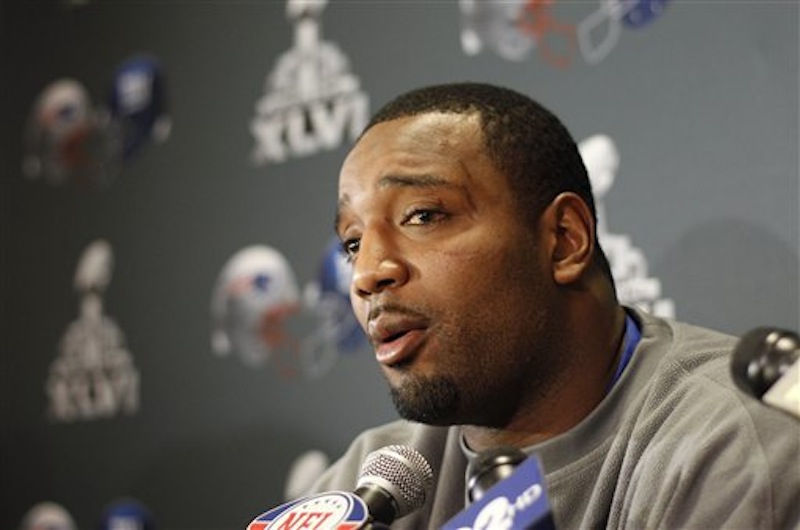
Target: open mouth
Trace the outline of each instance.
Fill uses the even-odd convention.
[[[384,310],[376,312],[368,322],[368,333],[374,347],[377,361],[385,366],[394,366],[411,361],[416,355],[426,336],[429,325],[429,320],[417,314],[401,311]]]
[[[404,336],[407,332],[408,331],[401,331],[396,333],[390,334],[380,340],[380,343],[384,344],[386,343],[390,343]]]
[[[426,332],[425,328],[413,328],[399,332],[387,334],[376,344],[375,351],[377,361],[386,366],[395,367],[410,363],[416,356],[426,336]]]

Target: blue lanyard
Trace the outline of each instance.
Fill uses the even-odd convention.
[[[623,342],[623,352],[619,363],[615,373],[609,386],[609,391],[616,384],[631,359],[635,349],[641,338],[641,334],[639,329],[635,322],[630,315],[626,314],[626,327]]]

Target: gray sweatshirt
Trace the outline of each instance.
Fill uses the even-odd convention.
[[[800,420],[769,408],[738,390],[731,379],[729,364],[735,338],[694,326],[660,319],[631,309],[643,336],[620,380],[590,415],[567,432],[524,450],[541,458],[547,490],[557,528],[695,529],[800,529]],[[363,461],[368,453],[390,444],[410,445],[426,456],[434,471],[434,489],[423,508],[394,522],[392,529],[436,529],[465,507],[465,473],[468,459],[475,456],[461,443],[460,427],[432,427],[401,420],[366,431],[357,437],[346,452],[317,482],[311,492],[334,490],[353,491]]]

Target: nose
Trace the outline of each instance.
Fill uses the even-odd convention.
[[[352,286],[355,294],[359,297],[364,299],[388,289],[400,287],[409,280],[409,268],[395,248],[377,234],[363,234],[360,243],[359,252],[354,264]]]

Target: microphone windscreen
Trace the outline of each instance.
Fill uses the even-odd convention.
[[[433,483],[433,472],[427,460],[416,450],[408,446],[396,445],[390,445],[377,450],[369,454],[364,461],[357,484],[358,489],[377,486],[385,490],[397,502],[395,518],[400,518],[422,507]]]
[[[760,399],[787,369],[795,361],[800,357],[800,339],[797,334],[790,331],[769,327],[758,327],[748,332],[741,337],[734,350],[731,360],[731,374],[737,386],[747,393]]]
[[[489,488],[512,474],[518,465],[528,457],[520,450],[514,447],[502,446],[483,451],[467,464],[467,490],[470,503],[479,500]]]

